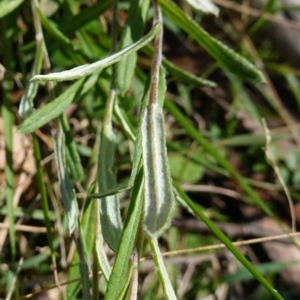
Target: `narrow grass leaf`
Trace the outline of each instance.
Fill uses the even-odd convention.
[[[81,221],[81,225],[82,235],[84,237],[87,251],[88,254],[92,253],[94,245],[95,231],[95,212],[93,203],[89,202],[85,207]],[[80,273],[79,266],[79,258],[77,250],[73,257],[72,262],[69,267],[68,272],[68,279],[69,283],[67,286],[67,299],[76,299],[76,296],[80,289],[80,281],[78,281],[79,271]],[[92,185],[87,192],[90,193],[94,191],[94,187]]]
[[[152,28],[150,32],[138,41],[131,45],[97,62],[90,64],[79,66],[70,70],[60,72],[56,73],[52,73],[47,75],[36,75],[30,80],[47,81],[58,81],[73,80],[78,79],[91,74],[99,70],[107,67],[119,61],[124,57],[129,54],[137,51],[152,40],[159,31],[161,27],[161,24],[157,24]]]
[[[67,37],[72,35],[86,25],[92,21],[97,19],[102,14],[112,5],[112,0],[103,0],[92,5],[81,9],[80,10],[77,15],[62,20],[62,23],[59,24],[58,29]],[[46,35],[45,39],[47,46],[48,52],[51,52],[57,49],[58,41],[57,39],[50,35]]]
[[[22,123],[18,129],[19,132],[26,133],[30,133],[44,125],[51,120],[57,117],[76,99],[81,97],[91,89],[94,85],[98,78],[98,73],[88,78],[84,78],[80,80],[75,83],[70,87],[62,94],[54,100],[44,106],[33,113]]]
[[[198,87],[215,87],[216,83],[209,80],[206,80],[200,77],[194,75],[189,72],[184,70],[181,68],[176,66],[166,58],[162,58],[162,64],[165,68],[168,74],[169,74],[185,83],[190,84],[196,85]],[[150,45],[146,45],[140,50],[147,55],[147,56],[152,57],[153,53],[153,49]]]
[[[0,18],[2,18],[17,8],[24,0],[2,0],[0,3]]]
[[[149,5],[150,0],[132,0],[131,2],[125,27],[123,30],[122,38],[120,44],[120,48],[122,49],[128,46],[137,41],[141,38],[144,28],[146,20],[146,16],[148,11]],[[137,56],[136,52],[132,52],[132,53],[123,58],[117,65],[117,73],[116,71],[117,78],[117,85],[120,92],[122,94],[126,93],[131,83],[132,78],[134,74],[136,64]]]
[[[36,82],[28,82],[25,90],[24,94],[21,99],[18,112],[23,119],[27,118],[33,111],[33,101],[36,95],[38,88],[38,83]],[[35,57],[31,72],[31,77],[41,72],[42,63],[43,59],[43,50],[44,44],[42,40],[38,40],[36,46],[36,50]]]
[[[85,300],[90,300],[91,298],[90,292],[91,284],[89,277],[89,275],[91,272],[91,266],[89,256],[88,256],[85,242],[82,230],[81,229],[80,222],[78,222],[78,226],[74,231],[73,237],[75,242],[79,257],[79,258],[80,280],[82,285],[82,299]]]
[[[109,280],[111,272],[110,264],[109,263],[104,247],[104,242],[102,229],[100,219],[100,212],[99,214],[100,209],[100,205],[99,201],[101,201],[101,199],[96,199],[98,200],[94,201],[93,206],[95,216],[94,221],[95,219],[95,227],[96,227],[95,231],[95,235],[94,239],[95,243],[95,251],[98,263],[103,274],[107,282]]]
[[[170,281],[169,276],[165,267],[161,253],[159,247],[158,242],[156,238],[151,238],[149,240],[151,247],[152,252],[154,261],[156,266],[160,281],[164,292],[165,298],[165,299],[172,300],[177,300],[177,298],[174,290]]]
[[[142,212],[143,204],[143,172],[144,171],[140,170],[136,177],[130,203],[123,230],[119,248],[118,249],[111,276],[110,277],[105,295],[105,300],[117,299],[122,293],[122,291],[127,281],[127,277],[129,268],[129,263],[132,252],[134,247],[135,241],[136,236]]]
[[[258,70],[247,60],[236,53],[219,41],[212,37],[193,20],[174,4],[168,0],[159,0],[159,2],[165,15],[169,17],[174,23],[185,31],[190,37],[196,41],[213,57],[226,69],[231,72],[239,76],[242,80],[246,80],[254,82],[263,82],[264,78],[263,74]]]
[[[208,80],[206,80],[200,77],[194,75],[176,66],[172,63],[166,59],[163,59],[162,62],[163,66],[165,67],[169,74],[185,83],[195,85],[198,87],[216,87],[217,84],[215,82]]]
[[[193,125],[189,119],[176,107],[172,101],[169,100],[165,101],[165,106],[171,115],[172,114],[180,126],[185,129],[189,136],[191,136],[195,141],[201,145],[206,152],[210,155],[226,170],[227,170],[240,186],[248,195],[252,202],[254,204],[261,208],[268,216],[274,218],[274,214],[269,207],[257,194],[251,187],[247,182],[235,169],[226,158],[223,157],[216,148],[209,141],[205,139]]]
[[[118,121],[126,137],[132,141],[134,141],[136,137],[135,136],[135,131],[127,115],[124,111],[120,106],[117,100],[114,107],[114,115]]]
[[[216,16],[218,16],[219,12],[219,8],[212,2],[209,0],[186,0],[186,2],[187,2],[196,9],[208,14],[212,14]]]
[[[113,1],[111,0],[102,0],[99,2],[97,2],[93,5],[92,5],[80,10],[77,15],[71,17],[65,20],[59,25],[59,29],[64,35],[69,36],[73,34],[73,33],[86,25],[90,22],[100,17],[98,16],[102,14],[107,10],[107,9],[111,7]]]
[[[88,198],[102,198],[108,196],[114,195],[128,190],[133,187],[131,186],[129,186],[129,181],[126,181],[122,183],[115,186],[116,187],[109,188],[102,192],[96,193],[94,193],[90,195],[88,195]]]
[[[181,189],[177,183],[173,183],[176,189],[182,198],[190,207],[199,218],[203,221],[216,237],[218,237],[220,240],[232,253],[248,270],[253,276],[253,277],[257,279],[274,298],[274,299],[283,300],[281,296],[271,285],[255,268],[240,252],[222,232],[214,224],[214,223],[209,220],[205,215],[185,193]]]
[[[65,146],[64,135],[62,129],[58,129],[58,130],[54,145],[54,150],[58,176],[60,188],[61,191],[63,204],[68,217],[68,229],[71,234],[77,224],[79,212],[78,207],[75,190],[70,180],[66,169],[65,158]]]
[[[98,158],[98,186],[99,192],[105,191],[111,188],[115,188],[117,184],[114,169],[114,160],[115,138],[112,127],[112,115],[115,96],[115,91],[111,90],[110,94],[107,101],[102,131],[101,136],[99,153]],[[117,195],[112,195],[100,199],[100,218],[103,236],[109,247],[115,251],[117,251],[121,236],[122,230],[122,223],[120,214],[119,201]]]
[[[65,136],[66,150],[66,159],[68,167],[69,167],[70,173],[74,180],[79,181],[83,180],[84,173],[83,169],[77,149],[76,145],[71,135],[69,123],[65,114],[66,113],[62,113],[60,117],[61,126]]]
[[[42,166],[40,162],[41,162],[42,158],[40,146],[38,139],[38,138],[34,132],[32,135],[32,142],[34,154],[36,169],[36,176],[37,184],[40,195],[40,200],[43,212],[43,222],[44,222],[47,229],[47,238],[49,247],[53,258],[55,254],[54,251],[54,241],[53,237],[52,224],[49,216],[51,212],[49,208],[49,202],[46,185],[45,180],[44,168]]]
[[[165,136],[165,129],[162,109],[156,102],[150,106],[148,106],[144,114],[142,122],[142,139],[143,161],[145,181],[145,196],[144,219],[144,229],[148,236],[156,236],[160,234],[165,227],[169,225],[171,211],[172,211],[174,195],[173,194],[167,155]]]
[[[76,45],[66,36],[46,17],[42,12],[39,6],[36,6],[37,10],[38,13],[42,24],[48,33],[51,35],[58,41],[62,44],[71,47],[74,51],[78,50],[78,46]]]

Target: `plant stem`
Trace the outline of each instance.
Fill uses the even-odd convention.
[[[162,56],[162,50],[163,32],[163,28],[161,27],[159,31],[154,40],[154,53],[152,61],[151,74],[151,84],[150,89],[149,104],[151,108],[154,104],[158,102],[158,96],[159,74],[159,69],[161,64]],[[154,13],[153,26],[158,25],[156,24],[162,23],[162,17],[160,8],[158,4],[157,0],[153,0]]]

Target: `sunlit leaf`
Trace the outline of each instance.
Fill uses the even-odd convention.
[[[151,41],[155,36],[160,29],[162,24],[156,24],[151,30],[151,31],[137,42],[97,62],[90,64],[79,66],[70,70],[60,72],[56,73],[51,73],[47,75],[36,75],[30,80],[45,81],[60,81],[73,80],[81,78],[91,74],[97,71],[107,67],[119,61],[127,55],[136,51]]]

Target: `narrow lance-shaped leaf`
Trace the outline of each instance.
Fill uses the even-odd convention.
[[[145,181],[145,196],[144,219],[144,229],[149,236],[155,236],[160,234],[165,227],[169,225],[170,217],[173,205],[173,194],[167,155],[165,135],[164,119],[162,109],[156,102],[146,109],[143,117],[142,126],[142,139],[143,161]]]
[[[148,11],[149,5],[150,0],[132,0],[130,6],[126,23],[120,44],[120,48],[124,48],[130,45],[134,42],[138,41],[141,37],[145,25],[146,19],[146,15]],[[136,52],[132,52],[132,53],[122,59],[117,65],[117,73],[116,71],[117,79],[117,85],[121,94],[126,93],[129,88],[134,72],[136,64],[137,56]]]
[[[51,120],[57,117],[75,100],[81,97],[86,93],[93,87],[95,83],[98,78],[99,72],[88,78],[84,78],[80,80],[75,83],[70,87],[62,94],[54,100],[44,106],[33,113],[22,123],[18,129],[19,132],[26,133],[30,133],[44,125]]]
[[[24,0],[2,0],[0,3],[0,18],[1,18],[5,16],[17,8]]]
[[[56,73],[51,73],[47,75],[36,75],[30,80],[47,81],[58,81],[73,80],[78,79],[91,74],[97,71],[107,67],[121,60],[125,56],[138,50],[151,41],[155,36],[161,28],[161,24],[156,24],[151,30],[148,34],[135,43],[113,54],[108,57],[101,60],[97,62],[90,64],[79,66],[70,70],[60,72]]]
[[[93,202],[85,201],[86,204],[84,210],[83,215],[80,221],[81,225],[82,235],[84,238],[88,255],[90,258],[92,253],[94,245],[95,227],[95,213]],[[69,284],[67,285],[66,298],[69,299],[76,299],[76,296],[79,291],[80,287],[80,283],[78,280],[78,275],[80,271],[79,268],[79,263],[80,259],[76,250],[73,257],[72,262],[68,269],[68,276]],[[88,188],[87,193],[93,192],[95,185],[92,185]]]
[[[100,219],[100,213],[99,215],[100,207],[99,209],[100,204],[98,200],[95,200],[93,204],[94,211],[93,212],[95,215],[94,222],[95,220],[95,240],[94,238],[95,246],[95,250],[97,257],[98,263],[103,274],[106,280],[108,281],[111,273],[111,271],[108,259],[104,248],[104,244],[103,235]]]
[[[162,64],[165,68],[168,74],[173,76],[183,82],[189,84],[197,85],[197,87],[215,87],[216,83],[212,81],[204,79],[193,74],[181,68],[176,66],[166,58],[162,58]],[[151,46],[147,45],[140,50],[147,55],[152,57],[153,53],[153,50]]]
[[[78,226],[74,231],[73,236],[76,246],[79,257],[80,280],[81,281],[82,289],[82,299],[85,300],[89,300],[91,299],[90,294],[90,282],[89,275],[91,272],[91,265],[88,253],[87,254],[87,249],[80,223],[78,221]]]
[[[36,82],[29,82],[26,87],[24,94],[21,99],[18,112],[23,119],[27,118],[32,112],[33,110],[33,101],[38,89],[38,83]],[[43,55],[43,50],[44,44],[42,40],[38,40],[36,46],[36,50],[35,57],[31,72],[31,76],[33,76],[36,74],[40,73],[42,65]]]
[[[66,36],[45,16],[38,5],[36,7],[42,24],[45,28],[48,33],[50,34],[57,40],[61,43],[67,46],[69,46],[74,50],[78,50],[78,46],[76,45]]]
[[[83,177],[84,173],[83,169],[77,149],[76,145],[73,139],[70,131],[70,127],[66,116],[64,112],[60,118],[62,129],[64,133],[65,137],[66,147],[66,159],[72,178],[76,180],[77,181],[81,181]]]
[[[213,57],[225,68],[229,71],[239,76],[242,80],[246,80],[254,82],[263,82],[264,78],[263,74],[258,70],[247,60],[229,48],[219,41],[215,39],[211,36],[172,2],[168,0],[158,0],[165,15],[167,15],[178,26],[188,33],[189,37],[190,37],[196,41]]]
[[[55,157],[60,188],[61,191],[63,204],[68,217],[68,228],[70,233],[72,233],[74,229],[77,224],[79,212],[77,203],[76,194],[67,172],[65,162],[65,150],[64,135],[61,128],[59,128],[55,138],[54,147]]]
[[[105,296],[105,300],[117,299],[121,295],[125,285],[126,285],[129,267],[129,260],[132,254],[135,242],[137,232],[141,217],[143,204],[143,184],[144,178],[142,170],[140,170],[135,179],[133,190],[128,211],[125,222],[121,240],[120,245],[118,250],[110,279],[108,284],[107,289]]]
[[[181,189],[178,184],[174,182],[174,186],[181,197],[194,212],[206,225],[215,236],[220,239],[220,240],[244,266],[253,276],[255,278],[259,281],[272,296],[272,300],[273,299],[283,300],[282,296],[275,290],[265,277],[260,274],[253,265],[247,259],[231,242],[215,224],[205,215],[202,211]]]
[[[151,76],[149,91],[149,104],[141,116],[142,120],[141,131],[143,164],[145,181],[145,194],[144,215],[143,226],[146,233],[149,237],[154,237],[160,234],[169,224],[174,201],[173,191],[167,155],[165,127],[163,113],[162,109],[166,90],[166,86],[164,70],[160,67],[162,55],[162,44],[163,32],[162,28],[154,40],[154,53],[152,61]],[[154,23],[158,23],[162,22],[161,13],[158,3],[154,2]]]
[[[111,121],[115,95],[115,91],[111,90],[110,94],[107,101],[102,131],[101,136],[99,153],[98,158],[98,186],[99,192],[105,191],[108,189],[116,187],[117,184],[114,172],[114,160],[115,138],[112,127]],[[119,201],[117,195],[112,195],[100,199],[100,218],[103,236],[109,247],[115,251],[117,251],[122,232],[122,223],[120,214]]]

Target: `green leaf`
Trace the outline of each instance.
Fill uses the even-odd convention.
[[[137,41],[141,38],[144,28],[146,20],[146,16],[148,11],[149,5],[150,0],[132,0],[131,2],[125,27],[123,30],[122,38],[120,44],[121,49],[126,47]],[[117,65],[117,73],[116,71],[117,79],[117,85],[120,92],[122,94],[126,93],[131,83],[132,78],[134,74],[136,64],[137,56],[136,51],[127,56],[122,59]]]
[[[46,17],[42,12],[39,6],[36,6],[37,10],[38,13],[42,24],[46,30],[50,34],[58,41],[64,45],[71,47],[71,49],[75,51],[78,50],[78,46],[76,45],[66,36]]]
[[[0,18],[2,18],[17,8],[24,0],[2,0],[0,3]]]
[[[80,223],[79,221],[78,223],[78,227],[74,231],[73,237],[75,242],[79,257],[79,258],[80,280],[82,285],[82,299],[85,300],[89,300],[91,299],[90,294],[91,283],[89,277],[90,272],[91,274],[91,266],[89,257],[90,257],[87,252],[87,249]]]
[[[190,37],[196,41],[213,57],[225,68],[229,71],[237,75],[242,79],[254,82],[263,82],[264,80],[263,74],[258,70],[247,60],[236,53],[219,41],[212,37],[194,21],[175,5],[171,1],[167,0],[159,0],[159,2],[165,15],[169,17],[174,23],[188,33],[189,37]]]
[[[200,77],[194,75],[176,66],[172,63],[166,59],[163,58],[162,61],[163,66],[164,66],[170,75],[177,78],[183,82],[190,84],[196,85],[198,87],[215,87],[216,83],[212,81],[203,79]]]
[[[65,114],[63,113],[60,118],[61,125],[65,136],[66,148],[66,158],[68,166],[70,170],[71,175],[75,181],[81,181],[84,175],[84,173],[83,169],[77,149],[76,145],[71,135],[69,123]]]
[[[106,108],[102,130],[98,158],[98,172],[97,176],[98,180],[98,186],[99,192],[107,191],[107,189],[115,188],[117,184],[114,171],[115,137],[112,128],[112,114],[114,103],[115,91],[111,90],[110,94],[107,101]],[[119,205],[119,200],[117,195],[112,195],[100,199],[100,218],[103,237],[111,249],[117,251],[121,236],[122,230],[122,224]]]
[[[33,101],[38,89],[38,83],[36,82],[29,82],[26,87],[24,94],[21,99],[18,112],[23,119],[27,118],[33,111]],[[43,57],[43,52],[44,44],[42,40],[38,40],[36,46],[36,50],[35,57],[31,72],[31,76],[33,76],[36,74],[40,73],[42,65]]]
[[[148,43],[152,40],[159,31],[161,27],[161,24],[156,24],[151,30],[151,31],[137,42],[99,61],[94,63],[85,65],[79,66],[70,70],[60,72],[56,73],[52,73],[47,75],[36,75],[30,80],[47,81],[61,81],[78,79],[91,74],[97,71],[107,67],[119,61],[124,57],[129,54],[135,52]]]
[[[131,186],[129,186],[129,182],[127,181],[126,181],[122,183],[115,186],[116,187],[108,188],[104,191],[98,193],[94,193],[90,195],[88,195],[88,198],[102,198],[107,196],[114,195],[128,190],[133,187]]]
[[[86,206],[82,217],[81,224],[82,235],[84,238],[86,246],[86,251],[90,257],[93,250],[94,242],[96,231],[95,227],[96,221],[95,217],[96,217],[95,211],[93,203],[89,202]],[[68,272],[68,277],[69,283],[67,286],[67,299],[76,299],[76,296],[79,291],[80,287],[80,281],[78,281],[79,273],[80,272],[79,267],[79,256],[77,250],[73,257],[72,262],[69,267]],[[87,192],[89,193],[93,192],[95,186],[91,186]]]
[[[64,135],[61,128],[59,128],[57,133],[54,145],[55,161],[56,161],[59,183],[62,196],[62,199],[64,206],[66,212],[68,217],[68,229],[71,234],[78,222],[79,211],[77,202],[76,195],[74,188],[70,180],[66,169],[65,160],[65,146]]]
[[[183,182],[195,183],[200,180],[203,175],[204,171],[204,169],[202,166],[191,161],[189,157],[185,157],[181,155],[176,153],[176,154],[170,156],[169,158],[170,168],[172,176],[172,178],[179,180]],[[198,156],[199,155],[203,154],[198,152]]]
[[[274,299],[283,300],[281,296],[271,285],[255,268],[240,252],[222,232],[215,226],[213,222],[209,220],[201,210],[181,189],[178,184],[174,182],[174,186],[181,197],[185,201],[198,217],[202,220],[215,236],[219,238],[220,240],[232,253],[244,266],[253,276],[253,277],[257,279],[274,298]]]
[[[97,258],[98,263],[103,274],[107,282],[109,279],[111,274],[111,270],[104,246],[104,242],[101,224],[100,219],[100,212],[99,214],[100,209],[100,205],[99,201],[102,201],[98,198],[93,204],[94,213],[95,217],[95,227],[96,227],[95,231],[95,235],[94,239],[95,243],[95,250]]]
[[[102,0],[98,2],[97,2],[93,5],[87,7],[83,9],[80,9],[79,13],[76,15],[64,20],[59,26],[59,30],[64,34],[68,36],[72,35],[73,33],[86,25],[90,22],[96,19],[102,14],[112,5],[112,0]]]
[[[174,198],[167,156],[164,121],[162,109],[156,102],[150,106],[148,106],[144,114],[142,124],[142,139],[143,161],[145,181],[145,196],[144,219],[144,229],[149,236],[156,236],[160,234],[165,227],[169,225],[171,212],[173,207]]]
[[[121,294],[126,283],[128,274],[130,257],[132,253],[134,247],[136,235],[140,221],[141,216],[142,212],[143,203],[143,172],[144,171],[140,170],[135,180],[131,199],[122,234],[121,240],[113,268],[110,278],[105,296],[105,300],[117,299]]]
[[[196,9],[201,11],[205,13],[212,14],[216,16],[218,16],[219,12],[219,8],[212,2],[209,0],[186,0],[186,2],[187,2]]]
[[[38,128],[44,125],[51,120],[57,117],[76,99],[81,97],[91,89],[94,85],[97,79],[99,74],[98,73],[88,78],[84,78],[80,80],[75,83],[70,87],[62,94],[54,100],[44,106],[33,113],[22,123],[18,129],[19,132],[23,133],[27,133],[32,132]]]

